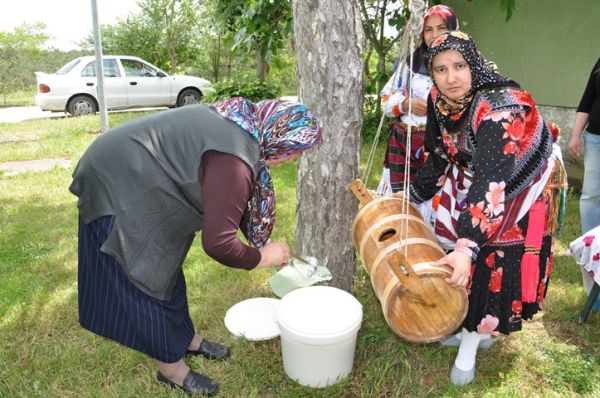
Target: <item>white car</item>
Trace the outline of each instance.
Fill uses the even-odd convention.
[[[131,56],[103,56],[103,64],[105,101],[109,110],[143,107],[169,107],[182,106],[199,102],[204,95],[215,91],[209,81],[198,77],[181,75],[170,75],[140,58]],[[77,115],[93,114],[99,110],[98,99],[95,56],[85,56],[74,59],[52,74],[41,72],[35,72],[37,83],[38,93],[35,98],[35,103],[45,111],[59,111]]]

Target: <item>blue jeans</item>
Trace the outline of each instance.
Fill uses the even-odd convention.
[[[584,144],[584,172],[583,185],[580,200],[580,213],[582,232],[583,234],[599,225],[600,225],[600,135],[594,135],[584,130],[583,136]]]
[[[583,185],[580,200],[580,215],[582,231],[583,235],[600,224],[600,135],[590,134],[587,130],[583,132],[584,150],[584,170]],[[589,294],[594,282],[587,272],[582,268],[584,286],[588,294]],[[600,310],[600,299],[595,302],[594,309]]]

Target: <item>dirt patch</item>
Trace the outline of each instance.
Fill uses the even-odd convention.
[[[28,141],[34,141],[38,139],[38,138],[35,134],[31,133],[18,133],[20,134],[4,136],[0,136],[0,144],[9,143]]]
[[[7,176],[12,176],[31,171],[36,172],[46,171],[55,167],[68,168],[71,166],[71,160],[63,158],[55,158],[51,159],[43,159],[24,161],[5,162],[0,164],[0,172]]]

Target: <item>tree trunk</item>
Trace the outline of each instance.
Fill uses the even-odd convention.
[[[256,49],[255,56],[256,61],[257,77],[260,82],[263,83],[265,82],[267,74],[268,66],[267,61],[262,58],[260,49]]]
[[[295,241],[296,253],[315,256],[327,266],[334,276],[331,285],[350,292],[353,290],[355,267],[355,252],[351,237],[351,226],[358,208],[356,200],[349,190],[350,183],[357,177],[359,169],[360,134],[363,118],[363,67],[364,37],[360,13],[356,0],[292,0],[299,100],[308,106],[317,117],[322,128],[324,139],[322,143],[301,156],[298,170]]]

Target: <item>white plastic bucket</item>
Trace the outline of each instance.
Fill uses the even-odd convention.
[[[280,328],[280,332],[283,362],[286,374],[300,384],[311,387],[325,387],[336,383],[347,377],[352,371],[357,336],[362,320],[362,306],[354,296],[340,289],[324,286],[311,286],[292,291],[282,298],[276,310],[275,318]]]

